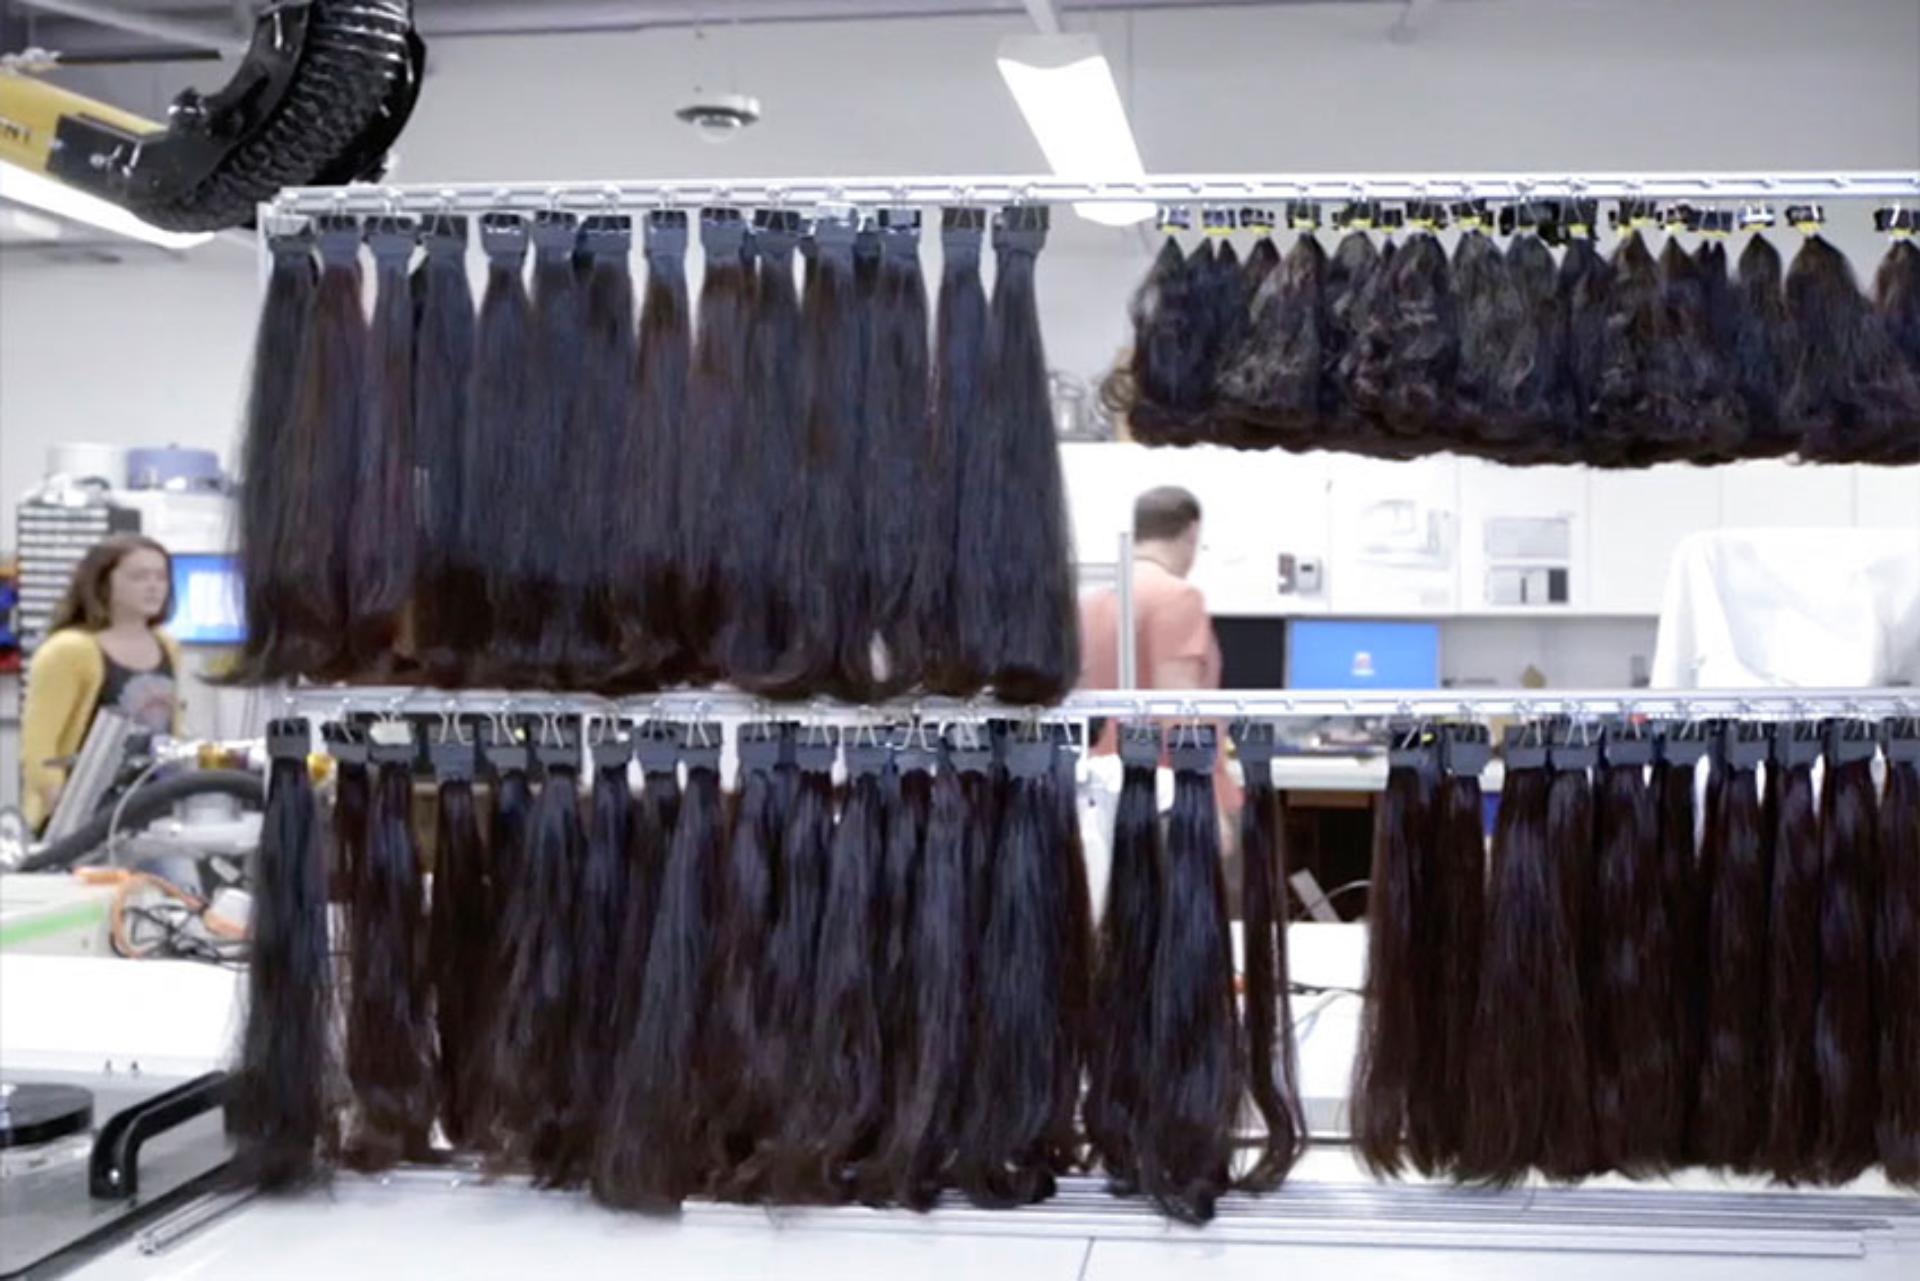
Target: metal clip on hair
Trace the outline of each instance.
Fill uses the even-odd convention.
[[[591,215],[581,221],[578,234],[579,247],[594,258],[624,259],[630,252],[632,244],[632,219],[624,215]]]
[[[1813,235],[1827,222],[1823,206],[1819,204],[1789,205],[1785,211],[1785,217],[1788,223],[1804,234]]]
[[[276,258],[296,260],[314,253],[316,238],[312,223],[304,223],[299,227],[270,235],[268,239],[269,250]]]
[[[429,761],[434,775],[439,782],[470,781],[475,777],[477,754],[474,743],[441,737],[431,742],[428,749]]]
[[[883,252],[900,257],[911,257],[917,253],[922,223],[921,211],[912,207],[889,207],[877,211],[877,223],[883,234]]]
[[[321,730],[323,744],[327,752],[339,765],[366,765],[369,759],[366,740],[357,726],[338,722],[322,723]]]
[[[705,208],[700,211],[700,238],[703,251],[709,258],[738,257],[745,238],[746,224],[739,210],[730,208]]]
[[[1272,208],[1248,206],[1239,209],[1236,213],[1237,222],[1242,229],[1261,235],[1270,235],[1278,224],[1275,212]]]
[[[541,210],[534,215],[531,236],[536,257],[548,259],[564,258],[571,259],[578,238],[579,220],[574,213],[556,210]]]
[[[839,752],[840,735],[836,727],[815,725],[807,727],[795,744],[794,751],[795,762],[801,771],[810,773],[830,771]]]
[[[1601,747],[1604,762],[1609,767],[1632,768],[1648,766],[1654,761],[1655,742],[1643,726],[1629,720],[1619,720],[1608,723],[1603,729]]]
[[[890,762],[891,752],[887,745],[877,739],[864,742],[856,740],[845,743],[844,757],[849,777],[871,776],[883,773]]]
[[[1675,767],[1690,768],[1697,765],[1708,753],[1712,739],[1706,726],[1700,725],[1668,722],[1658,727],[1655,736],[1655,760]]]
[[[1479,229],[1492,227],[1495,221],[1490,213],[1488,202],[1480,199],[1455,202],[1448,209],[1454,222],[1463,229]]]
[[[380,720],[369,727],[368,760],[373,765],[400,764],[412,764],[419,752],[413,725],[403,719]]]
[[[1215,237],[1229,236],[1237,227],[1237,218],[1234,210],[1226,209],[1208,208],[1203,211],[1202,218],[1204,234]]]
[[[1861,721],[1836,720],[1828,722],[1825,728],[1825,755],[1830,765],[1841,766],[1871,760],[1878,748],[1878,737],[1871,724]]]
[[[1159,726],[1148,723],[1122,725],[1119,734],[1119,754],[1124,768],[1157,768],[1162,750],[1162,736]]]
[[[1910,237],[1920,232],[1920,208],[1902,208],[1898,206],[1888,206],[1874,210],[1873,223],[1876,232],[1902,237]]]
[[[350,265],[357,257],[362,238],[361,224],[358,219],[350,215],[322,215],[315,219],[316,244],[324,265]]]
[[[1720,726],[1721,757],[1729,767],[1735,770],[1749,770],[1758,768],[1766,759],[1769,751],[1769,741],[1764,724],[1748,721],[1729,721]]]
[[[1442,771],[1449,777],[1480,777],[1491,760],[1493,752],[1490,732],[1486,726],[1475,724],[1462,724],[1443,727],[1439,740]]]
[[[1881,727],[1882,747],[1889,764],[1900,763],[1920,763],[1920,717],[1903,717],[1886,721]]]
[[[769,771],[779,764],[784,744],[783,727],[775,724],[745,724],[738,730],[736,745],[741,771]]]
[[[671,773],[678,765],[681,742],[684,736],[684,726],[671,722],[650,720],[637,723],[630,732],[634,753],[645,773]]]
[[[615,732],[590,744],[590,754],[593,765],[597,770],[624,768],[634,759],[634,744],[630,737],[618,733],[616,724]]]
[[[1322,207],[1319,202],[1305,201],[1287,202],[1285,209],[1286,225],[1295,231],[1310,232],[1319,230],[1322,224]]]
[[[687,732],[677,757],[690,771],[703,769],[718,771],[722,752],[723,732],[719,724],[711,722],[697,722],[685,727]]]
[[[1003,208],[995,218],[996,252],[1037,253],[1045,246],[1050,220],[1050,209],[1044,205],[1016,205]]]
[[[645,253],[648,258],[681,258],[685,253],[689,242],[687,213],[683,210],[671,209],[657,209],[649,212],[645,225]]]
[[[304,760],[311,748],[311,725],[305,718],[281,718],[269,723],[266,736],[269,757],[278,760]]]
[[[363,238],[375,260],[397,261],[404,264],[411,255],[419,240],[419,226],[413,218],[382,215],[366,219],[362,227]]]
[[[1770,765],[1781,768],[1791,768],[1804,765],[1810,766],[1820,757],[1823,744],[1820,726],[1809,722],[1780,723],[1774,726],[1770,754]]]
[[[523,262],[530,243],[529,231],[526,221],[521,215],[513,213],[487,213],[480,218],[480,238],[483,251],[489,259],[497,264],[513,267]]]
[[[1164,206],[1159,209],[1156,221],[1156,229],[1169,235],[1192,230],[1192,213],[1190,209],[1182,206]]]
[[[1169,742],[1168,754],[1171,765],[1176,771],[1211,772],[1216,759],[1218,747],[1216,731],[1212,725],[1189,724],[1176,727]]]
[[[1502,754],[1507,771],[1535,769],[1545,769],[1548,764],[1548,747],[1537,725],[1514,725],[1507,728],[1503,737]]]
[[[925,726],[920,723],[900,725],[888,741],[898,770],[903,773],[928,772],[935,767],[938,757],[934,745],[927,735]]]
[[[1277,737],[1276,726],[1271,722],[1256,722],[1240,720],[1231,727],[1231,736],[1239,755],[1243,768],[1263,769],[1270,765],[1276,753]]]

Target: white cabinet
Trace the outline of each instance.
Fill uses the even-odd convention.
[[[1589,525],[1586,607],[1596,613],[1658,615],[1667,574],[1675,546],[1688,534],[1713,529],[1719,524],[1721,480],[1714,470],[1673,463],[1641,471],[1592,470],[1589,474]]]
[[[1578,467],[1507,467],[1474,458],[1459,460],[1461,525],[1459,608],[1464,613],[1522,611],[1565,612],[1587,606],[1589,592],[1586,585],[1587,471]]]
[[[1345,455],[1328,456],[1327,505],[1329,529],[1326,577],[1330,611],[1344,615],[1450,613],[1459,607],[1458,576],[1460,491],[1458,459],[1445,456],[1406,461],[1388,461]]]
[[[1720,528],[1845,527],[1854,524],[1854,468],[1806,464],[1772,459],[1742,462],[1713,469],[1721,480]]]
[[[1854,468],[1856,485],[1854,518],[1857,526],[1873,528],[1920,529],[1920,466],[1896,467],[1862,467]]]

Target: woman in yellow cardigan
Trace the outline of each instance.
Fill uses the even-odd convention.
[[[30,826],[37,832],[52,812],[66,779],[66,761],[78,753],[99,709],[110,707],[142,728],[177,735],[182,709],[177,690],[182,658],[176,643],[159,629],[172,610],[171,557],[158,541],[135,535],[119,535],[99,543],[84,556],[28,670],[22,719],[23,811]]]

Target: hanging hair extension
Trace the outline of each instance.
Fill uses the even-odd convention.
[[[1376,430],[1350,396],[1348,371],[1357,351],[1361,326],[1365,323],[1376,280],[1382,273],[1383,256],[1366,230],[1349,230],[1338,243],[1328,264],[1323,293],[1328,315],[1322,343],[1321,392],[1322,429],[1317,443],[1330,447],[1353,448],[1370,441]]]
[[[356,445],[368,336],[361,301],[360,224],[353,218],[325,217],[316,220],[321,271],[297,368],[298,374],[282,451],[266,464],[292,478],[277,511],[277,527],[265,542],[279,554],[260,569],[268,575],[259,598],[276,622],[271,638],[270,667],[260,676],[279,679],[330,674],[339,669],[348,605],[347,554],[351,524],[347,517],[356,476]]]
[[[1814,1114],[1818,1098],[1814,1036],[1820,980],[1822,869],[1812,767],[1820,752],[1820,741],[1811,724],[1774,726],[1767,791],[1777,794],[1773,826],[1773,855],[1766,970],[1770,990],[1767,1006],[1768,1059],[1770,1074],[1767,1133],[1762,1163],[1775,1179],[1793,1184],[1813,1177]]]
[[[1208,370],[1207,353],[1200,321],[1204,284],[1200,271],[1207,246],[1203,241],[1190,260],[1182,251],[1170,224],[1159,252],[1129,305],[1135,340],[1126,367],[1115,369],[1102,383],[1102,401],[1111,414],[1125,419],[1131,438],[1150,445],[1177,443],[1195,436],[1194,423],[1206,413],[1214,392],[1204,378]]]
[[[928,781],[925,828],[911,895],[911,911],[904,930],[907,1001],[887,1027],[896,1058],[887,1124],[873,1161],[875,1192],[883,1188],[897,1203],[918,1210],[930,1210],[940,1194],[956,1139],[968,1057],[968,1014],[972,908],[965,863],[966,799],[958,773],[950,763],[929,775],[932,754],[922,741],[902,751],[903,788],[918,790],[916,775]]]
[[[1326,376],[1329,319],[1327,303],[1328,260],[1316,237],[1307,229],[1299,235],[1283,263],[1266,273],[1250,303],[1251,323],[1238,352],[1221,367],[1219,399],[1257,442],[1279,444],[1290,449],[1309,447],[1324,415],[1334,408],[1327,399],[1332,387]]]
[[[912,209],[881,210],[882,250],[864,400],[867,415],[865,480],[870,496],[864,507],[866,526],[863,538],[868,569],[867,604],[886,659],[873,692],[888,696],[919,685],[924,675],[926,645],[919,630],[925,621],[912,608],[913,579],[926,542],[945,531],[930,522],[923,496],[951,479],[932,469],[938,461],[929,452],[929,344],[927,298],[919,260],[920,214]]]
[[[1542,1150],[1535,1164],[1547,1178],[1572,1180],[1586,1177],[1597,1169],[1591,1051],[1587,1033],[1586,1005],[1596,987],[1597,941],[1592,905],[1596,896],[1595,833],[1591,770],[1597,765],[1597,750],[1584,727],[1556,724],[1550,734],[1546,863],[1549,880],[1557,880],[1561,909],[1554,931],[1572,951],[1577,988],[1557,995],[1573,1002],[1570,1018],[1564,1004],[1555,1010],[1570,1034],[1549,1042],[1559,1047],[1553,1057],[1557,1070],[1548,1076]]]
[[[474,304],[466,268],[468,221],[463,217],[442,214],[423,219],[420,239],[427,253],[413,276],[416,310],[413,370],[413,465],[419,481],[416,494],[419,540],[412,622],[417,661],[426,679],[438,685],[458,687],[485,638],[471,603],[484,595],[484,580],[460,553],[466,503],[465,457],[472,446],[469,417],[469,388],[475,348]]]
[[[984,1208],[1008,1208],[1047,1199],[1055,1188],[1050,1145],[1062,1056],[1068,1052],[1060,1007],[1066,944],[1058,932],[1059,910],[1046,894],[1061,884],[1046,864],[1056,855],[1057,809],[1052,794],[1053,744],[1043,740],[1008,743],[1006,798],[999,817],[981,910],[973,1023],[974,1066],[958,1144],[955,1180],[973,1203]]]
[[[1722,735],[1713,763],[1716,780],[1709,788],[1709,815],[1701,860],[1706,913],[1705,1018],[1695,1122],[1696,1139],[1701,1163],[1741,1171],[1753,1168],[1766,1139],[1767,1066],[1766,1051],[1767,990],[1755,977],[1765,973],[1771,874],[1767,864],[1755,770],[1766,754],[1766,741],[1750,723],[1730,723]]]
[[[1064,944],[1061,995],[1061,1032],[1065,1046],[1056,1066],[1053,1119],[1050,1129],[1050,1150],[1056,1174],[1087,1167],[1086,1144],[1077,1120],[1084,1091],[1084,1073],[1090,1046],[1095,945],[1091,895],[1080,828],[1077,799],[1080,734],[1077,727],[1058,723],[1044,728],[1054,746],[1053,765],[1049,780],[1055,808],[1054,855],[1046,865],[1052,883],[1045,892],[1057,908],[1055,930]]]
[[[1784,290],[1796,333],[1796,357],[1781,410],[1784,427],[1799,436],[1801,455],[1810,461],[1900,463],[1920,461],[1920,385],[1862,294],[1846,257],[1816,233],[1807,237],[1787,273]]]
[[[600,1111],[613,1087],[614,1060],[620,1049],[618,1008],[621,963],[628,955],[629,940],[623,932],[629,919],[632,880],[630,856],[635,807],[627,779],[633,744],[613,731],[588,747],[594,771],[583,854],[570,890],[572,999],[571,1040],[548,1050],[562,1061],[558,1070],[567,1074],[566,1111],[560,1120],[547,1181],[552,1186],[571,1187],[583,1184],[591,1170],[597,1146]]]
[[[337,1066],[330,1028],[332,993],[326,907],[326,872],[315,835],[318,823],[307,763],[312,731],[305,720],[279,720],[269,724],[270,785],[260,847],[254,859],[255,912],[252,921],[246,1016],[229,1119],[238,1147],[234,1168],[240,1181],[267,1191],[295,1190],[320,1177],[319,1152],[333,1148],[331,1098]]]
[[[498,1115],[500,1155],[506,1165],[529,1167],[537,1186],[555,1186],[578,1176],[565,1159],[564,1143],[572,1113],[571,1049],[579,1029],[574,911],[585,855],[578,791],[581,748],[576,727],[547,725],[533,751],[546,776],[527,818],[523,852],[515,859],[517,876],[504,897],[499,933],[502,985],[494,1028],[493,1067],[490,1090]]]
[[[519,585],[508,547],[514,531],[529,524],[531,511],[548,509],[553,491],[540,491],[527,486],[523,454],[535,409],[531,304],[521,276],[529,244],[527,225],[518,214],[491,213],[481,216],[480,235],[489,266],[477,327],[468,399],[471,421],[462,458],[461,494],[473,496],[460,507],[460,539],[450,557],[450,573],[463,583],[481,583],[485,589],[461,598],[466,637],[472,639],[465,679],[481,683],[508,683],[516,674],[507,658],[494,647],[508,629]]]
[[[716,1194],[733,1199],[758,1200],[769,1196],[774,1170],[790,1168],[795,1162],[785,1141],[786,1122],[804,1105],[809,1041],[816,995],[814,963],[834,841],[831,768],[838,751],[835,733],[815,727],[793,744],[793,793],[777,844],[778,860],[774,870],[774,918],[766,939],[757,1018],[758,1031],[740,1090],[742,1097],[766,1100],[767,1112],[749,1157],[735,1168]]]
[[[991,656],[966,645],[956,622],[963,608],[978,607],[988,598],[992,567],[979,557],[986,532],[973,517],[963,515],[960,498],[966,478],[980,469],[976,455],[983,445],[987,394],[987,299],[981,280],[979,258],[986,213],[980,209],[952,208],[942,211],[942,274],[936,310],[927,467],[933,481],[921,496],[923,532],[907,610],[920,645],[924,684],[932,691],[954,697],[975,694],[985,682]],[[985,637],[971,631],[965,638],[978,645]]]
[[[1426,844],[1434,832],[1432,821],[1437,782],[1431,748],[1418,730],[1401,730],[1390,753],[1387,786],[1376,822],[1368,899],[1368,964],[1359,1044],[1355,1054],[1349,1106],[1354,1147],[1361,1163],[1377,1176],[1397,1175],[1404,1165],[1410,1095],[1415,1074],[1427,1057],[1419,1041],[1421,1022],[1417,944],[1424,878],[1430,865]]]
[[[1251,300],[1268,277],[1281,266],[1282,259],[1271,233],[1271,214],[1265,224],[1259,224],[1247,220],[1247,216],[1254,211],[1242,210],[1242,227],[1251,230],[1258,229],[1260,235],[1248,253],[1242,267],[1242,286],[1248,306],[1247,323],[1251,323]],[[1244,331],[1237,335],[1238,340],[1244,341],[1247,335]]]
[[[1827,725],[1820,844],[1821,878],[1819,992],[1813,1028],[1816,1085],[1814,1165],[1822,1179],[1839,1184],[1856,1178],[1875,1161],[1878,1075],[1874,971],[1874,907],[1878,891],[1878,823],[1872,765],[1877,743],[1871,726],[1858,722],[1834,722]]]
[[[1423,870],[1416,873],[1417,898],[1413,921],[1415,954],[1426,959],[1416,968],[1415,1012],[1418,1049],[1425,1066],[1413,1071],[1406,1090],[1406,1149],[1414,1168],[1432,1174],[1451,1168],[1460,1157],[1481,960],[1486,867],[1480,775],[1491,758],[1490,738],[1482,727],[1449,726],[1438,736],[1437,791],[1431,798],[1432,845]]]
[[[367,767],[368,747],[359,726],[330,722],[320,726],[324,742],[336,765],[333,808],[330,822],[324,822],[331,848],[330,899],[348,907],[365,857],[369,801],[371,786]]]
[[[499,944],[509,913],[509,900],[522,884],[528,825],[533,798],[529,780],[530,750],[502,726],[490,724],[482,727],[483,756],[491,774],[493,801],[486,844],[491,858],[494,923],[489,1009],[505,985],[505,974],[498,970],[502,952]]]
[[[566,554],[561,563],[562,608],[574,621],[562,647],[561,669],[570,687],[620,685],[616,575],[624,568],[617,558],[615,529],[632,520],[633,491],[620,487],[634,469],[630,455],[639,448],[629,424],[635,356],[634,301],[628,262],[632,239],[630,218],[601,214],[581,221],[575,262],[581,310],[579,383],[572,400],[565,444],[570,493],[564,503]]]
[[[1753,234],[1738,259],[1737,324],[1731,359],[1734,387],[1744,404],[1749,429],[1742,457],[1770,457],[1793,452],[1799,441],[1781,422],[1782,401],[1794,357],[1794,329],[1783,291],[1781,257],[1764,235]]]
[[[774,1193],[782,1201],[836,1203],[852,1198],[851,1167],[871,1154],[886,1104],[880,1017],[875,988],[874,903],[886,842],[881,774],[886,762],[886,748],[876,743],[847,745],[848,795],[834,839],[819,926],[814,974],[815,994],[805,1062],[805,1083],[786,1122],[784,1162],[773,1171]]]
[[[367,846],[355,880],[350,917],[350,973],[345,1066],[356,1099],[353,1117],[343,1147],[343,1159],[356,1170],[377,1171],[425,1154],[436,1111],[431,1017],[419,930],[423,927],[420,867],[411,824],[412,790],[411,764],[417,749],[410,730],[401,723],[397,742],[381,737],[388,725],[375,726],[370,751],[376,774],[368,815]]]
[[[858,315],[852,251],[857,228],[851,218],[821,217],[814,226],[815,251],[801,308],[798,429],[803,439],[801,468],[793,481],[794,534],[781,545],[778,577],[793,593],[785,650],[769,677],[756,685],[757,692],[776,697],[803,697],[824,691],[857,696],[866,670],[864,640],[858,647],[844,638],[868,632],[859,602],[863,557],[856,545],[862,529],[841,500],[860,467],[857,376],[859,372]]]
[[[677,210],[654,210],[645,224],[646,279],[635,346],[635,368],[628,424],[620,456],[622,473],[617,491],[628,496],[623,516],[609,532],[615,542],[609,557],[615,568],[612,606],[620,666],[610,683],[621,688],[643,688],[672,683],[681,678],[684,664],[679,648],[678,501],[679,436],[686,411],[691,357],[690,316],[684,259],[688,240],[687,214]]]
[[[242,482],[236,498],[236,530],[244,581],[242,596],[245,638],[237,661],[235,679],[250,682],[276,681],[287,673],[281,647],[277,603],[288,583],[287,560],[300,551],[281,540],[292,534],[311,544],[314,531],[294,529],[282,517],[287,504],[300,500],[299,486],[318,484],[318,476],[288,471],[287,460],[299,443],[292,435],[292,416],[300,374],[298,362],[307,345],[315,294],[314,236],[309,228],[293,233],[271,235],[268,240],[271,265],[256,334],[241,449]]]
[[[991,580],[986,600],[958,597],[954,621],[963,653],[992,654],[988,680],[1002,701],[1027,704],[1056,702],[1078,679],[1080,660],[1073,556],[1058,451],[1055,443],[1034,283],[1035,260],[1047,237],[1047,206],[1015,206],[1004,210],[996,224],[996,273],[989,311],[988,348],[988,405],[982,441],[967,451],[961,490],[979,503],[963,524],[969,531],[960,556],[980,554]]]
[[[676,818],[646,963],[645,984],[635,1025],[618,1058],[592,1183],[594,1196],[609,1205],[632,1208],[672,1208],[701,1187],[706,1171],[699,1140],[704,1129],[700,1106],[702,1092],[695,1063],[712,986],[715,879],[723,857],[724,825],[719,778],[719,726],[699,724],[682,754],[688,778]]]
[[[1422,232],[1411,235],[1399,249],[1361,324],[1348,384],[1356,406],[1386,427],[1391,457],[1429,450],[1448,440],[1454,412],[1453,390],[1460,354],[1460,329],[1446,254],[1433,234]]]
[[[1586,220],[1573,225],[1557,274],[1557,309],[1564,340],[1564,366],[1569,412],[1563,431],[1562,458],[1598,465],[1616,464],[1623,449],[1610,444],[1605,434],[1601,398],[1608,353],[1608,320],[1613,304],[1613,267],[1597,250],[1591,235],[1594,208],[1584,210]]]
[[[1241,444],[1232,418],[1219,415],[1215,390],[1227,365],[1243,348],[1250,330],[1253,290],[1236,250],[1222,228],[1216,231],[1217,239],[1203,280],[1205,288],[1203,299],[1209,349],[1205,373],[1208,381],[1206,415],[1192,426],[1194,442]]]
[[[414,419],[414,323],[412,291],[408,271],[417,236],[414,220],[384,217],[367,220],[363,231],[375,264],[376,294],[354,444],[354,475],[346,517],[346,564],[347,602],[345,672],[356,675],[375,675],[394,670],[401,662],[394,649],[404,614],[414,596],[417,539]]]
[[[1506,777],[1494,836],[1483,954],[1459,1176],[1477,1181],[1507,1185],[1535,1166],[1563,1178],[1590,1165],[1590,1123],[1583,1152],[1578,1113],[1586,1106],[1588,1071],[1584,1013],[1580,998],[1579,938],[1570,927],[1563,861],[1569,852],[1549,845],[1549,827],[1568,832],[1579,825],[1567,821],[1565,788],[1561,823],[1550,823],[1548,752],[1537,724],[1510,728],[1504,746]]]
[[[1239,1180],[1242,1186],[1262,1192],[1278,1186],[1305,1151],[1309,1134],[1299,1091],[1299,1072],[1289,997],[1284,832],[1271,770],[1275,728],[1270,724],[1244,724],[1237,729],[1236,740],[1245,777],[1245,794],[1240,823],[1240,848],[1244,872],[1245,1025],[1241,1042],[1246,1058],[1246,1080],[1264,1132],[1254,1166]]]
[[[1681,1089],[1677,1127],[1662,1163],[1669,1168],[1693,1162],[1694,1089],[1702,1057],[1706,952],[1705,910],[1695,847],[1695,785],[1698,765],[1706,751],[1705,736],[1697,727],[1669,726],[1656,738],[1651,790],[1655,798],[1660,891],[1673,939],[1673,974],[1666,1025]]]
[[[700,1110],[708,1125],[706,1159],[716,1191],[724,1190],[760,1139],[777,1124],[776,1101],[766,1075],[753,1071],[760,1044],[767,943],[777,918],[776,875],[780,838],[774,768],[783,743],[780,730],[772,724],[742,725],[738,737],[739,782],[718,893],[713,952],[715,977],[712,1016],[704,1026],[700,1057],[704,1098]]]
[[[1728,361],[1726,299],[1729,295],[1723,249],[1716,258],[1704,251],[1720,247],[1706,244],[1699,260],[1684,251],[1676,238],[1670,235],[1660,257],[1662,303],[1670,339],[1659,366],[1670,378],[1677,411],[1685,416],[1685,424],[1670,424],[1668,434],[1681,441],[1682,456],[1696,463],[1730,461],[1741,452],[1748,428]]]
[[[1567,325],[1559,294],[1558,271],[1551,252],[1540,237],[1524,225],[1508,246],[1505,260],[1521,312],[1515,340],[1521,354],[1507,369],[1510,381],[1507,387],[1515,433],[1509,456],[1516,462],[1562,462],[1576,459],[1571,442],[1577,422],[1574,391],[1567,368]]]
[[[751,250],[758,259],[749,294],[739,429],[749,435],[728,461],[734,478],[721,495],[727,511],[720,576],[733,596],[715,644],[715,668],[729,681],[746,688],[759,688],[773,672],[794,625],[790,585],[776,577],[782,548],[797,532],[807,496],[801,488],[804,452],[798,417],[799,301],[794,287],[793,250],[799,235],[800,217],[796,211],[760,210],[755,214]]]
[[[1136,1138],[1141,1188],[1166,1215],[1191,1224],[1210,1221],[1219,1196],[1230,1187],[1234,1132],[1243,1094],[1230,939],[1221,874],[1218,822],[1212,775],[1216,747],[1211,727],[1194,726],[1175,733],[1170,752],[1175,772],[1175,795],[1168,823],[1157,929],[1147,991],[1150,1036],[1146,1110]]]
[[[1661,879],[1658,812],[1644,774],[1652,760],[1653,740],[1626,724],[1608,729],[1595,813],[1597,872],[1592,931],[1598,942],[1589,1000],[1592,1010],[1593,1104],[1597,1167],[1642,1176],[1665,1168],[1681,1144],[1689,1082],[1680,1073],[1671,1031],[1675,950],[1692,930],[1692,921],[1670,919]]]
[[[481,839],[472,783],[476,761],[476,745],[443,732],[430,743],[430,756],[439,785],[435,832],[428,957],[438,1035],[438,1079],[442,1125],[449,1142],[459,1148],[477,1137],[484,1072],[488,1013],[495,993],[487,978],[497,919],[493,868]]]
[[[1878,839],[1881,873],[1874,936],[1874,991],[1877,1003],[1879,1111],[1876,1131],[1879,1160],[1889,1181],[1909,1188],[1920,1187],[1920,1074],[1913,1069],[1920,1060],[1920,720],[1911,717],[1888,723],[1884,745],[1887,768],[1886,788],[1880,802]]]
[[[1631,230],[1620,243],[1611,261],[1607,297],[1600,330],[1600,360],[1587,435],[1589,460],[1601,466],[1642,466],[1681,455],[1690,443],[1674,435],[1687,424],[1687,409],[1675,380],[1673,327],[1663,296],[1660,269],[1638,230]]]
[[[871,1202],[886,1202],[892,1183],[884,1152],[894,1123],[896,1102],[906,1093],[911,1075],[912,1022],[916,999],[909,963],[914,920],[916,880],[924,846],[931,802],[932,752],[919,745],[917,727],[905,726],[887,736],[888,758],[880,776],[883,850],[876,864],[870,904],[873,992],[880,1034],[882,1077],[882,1131],[871,1160],[860,1163],[855,1180],[861,1197]]]
[[[1450,271],[1459,324],[1459,357],[1454,384],[1457,437],[1449,443],[1487,452],[1489,456],[1505,460],[1522,434],[1514,396],[1536,354],[1531,343],[1523,340],[1523,331],[1530,317],[1517,288],[1505,253],[1474,219],[1456,244]]]
[[[717,671],[715,642],[734,599],[734,585],[722,578],[730,560],[728,544],[746,533],[728,521],[727,494],[739,460],[757,447],[758,432],[745,420],[742,390],[747,380],[747,332],[751,284],[743,251],[747,228],[739,210],[711,207],[700,213],[700,239],[705,262],[687,390],[686,413],[675,464],[678,481],[678,561],[681,579],[679,613],[681,644],[689,664],[688,679],[703,680]]]
[[[1914,377],[1920,378],[1920,250],[1909,234],[1892,240],[1875,274],[1875,309],[1879,320],[1893,346],[1901,354]]]

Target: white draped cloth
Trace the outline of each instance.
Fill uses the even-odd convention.
[[[1920,684],[1920,530],[1782,529],[1716,531],[1688,536],[1676,550],[1667,579],[1652,674],[1656,688],[1851,687]]]

